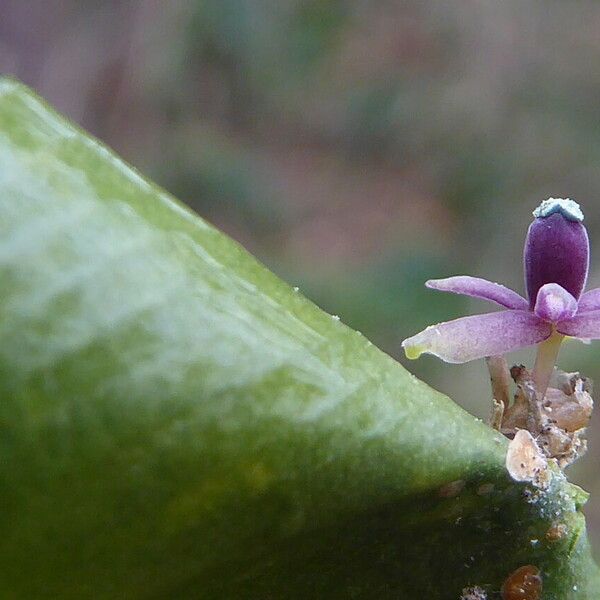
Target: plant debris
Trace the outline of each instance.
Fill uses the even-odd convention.
[[[521,482],[530,482],[540,489],[546,489],[550,481],[547,459],[541,450],[530,432],[525,429],[520,429],[510,442],[506,458],[506,467],[513,480]]]
[[[478,586],[463,588],[460,600],[487,600],[488,596],[485,590]]]
[[[543,397],[538,394],[531,372],[521,365],[512,367],[509,372],[517,388],[512,403],[508,406],[509,386],[506,376],[508,369],[504,360],[495,357],[493,363],[488,360],[494,396],[491,421],[491,425],[511,440],[515,440],[519,431],[528,431],[544,457],[555,461],[562,470],[586,453],[587,443],[584,437],[593,409],[592,384],[590,380],[582,376],[578,372],[570,373],[555,370],[551,383]],[[510,475],[535,466],[526,462],[526,467],[518,468],[514,465]],[[513,447],[513,453],[518,454],[518,449],[524,443],[525,437],[521,437],[518,446]],[[530,452],[528,456],[532,457],[533,450],[528,440]]]

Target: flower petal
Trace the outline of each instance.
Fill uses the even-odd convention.
[[[579,300],[578,305],[578,314],[591,311],[600,310],[600,288],[596,288],[587,292],[583,294]]]
[[[559,322],[556,327],[559,333],[570,336],[582,339],[600,339],[600,310],[577,314],[577,315],[567,320]]]
[[[528,307],[528,302],[518,294],[512,290],[502,285],[480,278],[469,276],[455,276],[450,278],[430,280],[424,284],[429,288],[441,291],[450,292],[483,299],[491,301],[510,309],[521,310],[526,310]]]
[[[566,290],[556,283],[549,283],[544,285],[539,289],[534,310],[536,315],[545,321],[552,323],[556,323],[571,318],[576,314],[578,306],[577,300]]]
[[[466,317],[432,326],[410,338],[403,341],[402,345],[408,358],[413,359],[417,358],[423,353],[430,353],[449,363],[461,363],[487,356],[500,354],[538,343],[548,338],[552,332],[552,325],[541,320],[534,314],[528,311],[510,310]]]

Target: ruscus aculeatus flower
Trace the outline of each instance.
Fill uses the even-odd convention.
[[[600,339],[600,288],[583,293],[589,270],[589,243],[587,231],[583,223],[584,216],[578,204],[572,200],[551,198],[541,203],[533,213],[535,218],[529,227],[524,247],[524,264],[527,299],[504,286],[484,279],[468,276],[458,276],[427,281],[425,285],[429,288],[488,300],[504,307],[503,311],[465,317],[431,326],[419,333],[403,341],[402,345],[408,358],[415,359],[423,353],[430,353],[449,363],[462,363],[480,358],[499,355],[528,346],[539,344],[534,374],[539,393],[544,394],[563,338],[567,336],[584,339]]]

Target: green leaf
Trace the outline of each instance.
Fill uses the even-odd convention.
[[[591,559],[580,508],[586,495],[556,474],[549,493],[538,493],[509,479],[504,467],[506,440],[415,378],[357,333],[322,311],[269,272],[235,243],[197,217],[58,115],[19,83],[2,79],[0,92],[0,585],[4,598],[203,598],[279,598],[458,599],[464,586],[479,584],[495,599],[504,579],[519,566],[533,564],[544,573],[544,599],[597,598],[600,593],[599,573]],[[566,536],[550,542],[545,533],[557,523],[566,525]]]

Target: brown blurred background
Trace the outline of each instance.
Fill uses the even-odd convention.
[[[488,309],[486,304],[424,290],[425,279],[464,273],[483,276],[523,291],[521,257],[523,241],[533,208],[548,196],[570,197],[582,203],[593,247],[590,286],[600,286],[600,4],[591,1],[463,0],[366,1],[353,0],[0,0],[0,71],[17,76],[155,180],[237,240],[304,294],[360,331],[418,375],[480,417],[487,417],[490,393],[483,361],[454,367],[428,357],[409,364],[400,353],[400,340],[434,322]],[[600,548],[600,409],[590,431],[590,454],[570,470],[570,477],[593,494],[586,510],[596,548]],[[588,347],[572,342],[564,347],[559,363],[567,370],[580,370],[600,383],[600,341]],[[531,350],[510,358],[531,364]]]

